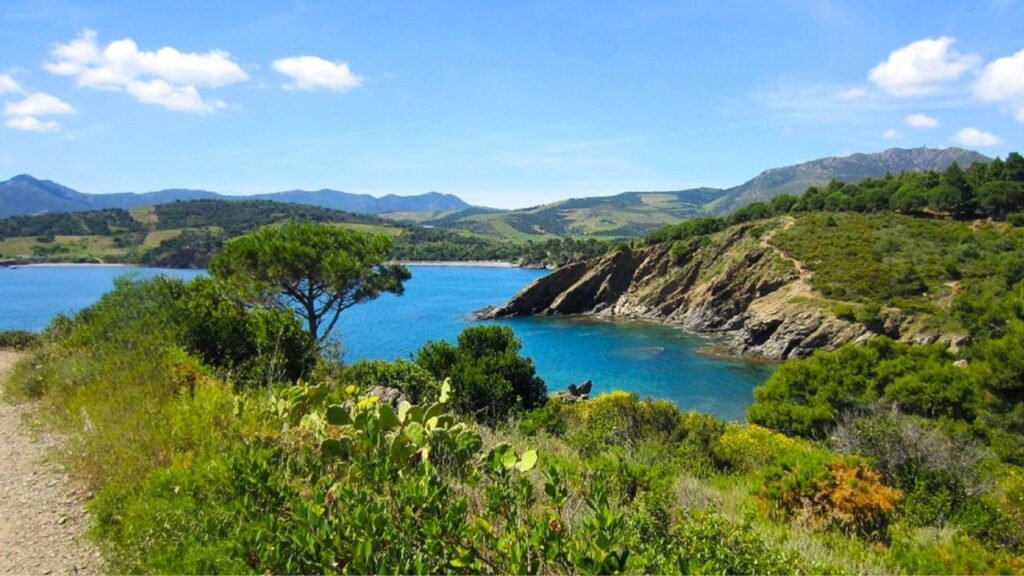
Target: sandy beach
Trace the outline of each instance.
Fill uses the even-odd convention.
[[[517,267],[513,263],[502,261],[397,261],[396,263],[408,266],[443,266],[466,267],[480,267],[503,268],[508,268]]]
[[[15,268],[20,267],[128,267],[133,265],[121,263],[70,263],[48,262],[46,263],[15,264],[10,266]]]

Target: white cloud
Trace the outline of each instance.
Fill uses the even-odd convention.
[[[18,117],[10,118],[5,121],[5,125],[10,128],[18,130],[43,133],[52,133],[59,132],[61,128],[60,123],[52,120],[44,121],[34,117]]]
[[[939,124],[938,120],[924,114],[919,113],[910,115],[905,118],[905,124],[910,127],[915,128],[933,128],[938,126]]]
[[[973,89],[974,94],[979,100],[995,102],[1006,102],[1015,113],[1015,118],[1020,122],[1024,123],[1024,49],[1011,56],[997,59],[986,65],[975,82]]]
[[[1002,140],[997,136],[989,132],[970,127],[966,127],[958,131],[954,137],[955,141],[963,145],[984,147],[998,145]]]
[[[188,85],[173,85],[163,80],[158,79],[147,81],[133,81],[125,86],[125,91],[137,98],[140,102],[159,105],[169,110],[175,111],[198,112],[207,112],[217,108],[222,108],[227,105],[221,100],[204,100],[194,86]]]
[[[70,105],[56,97],[45,93],[41,93],[37,92],[29,95],[20,101],[7,103],[4,107],[3,115],[8,116],[22,117],[29,116],[62,115],[71,114],[75,113],[74,108]]]
[[[866,97],[869,93],[866,89],[859,87],[853,87],[836,93],[835,98],[839,100],[854,100]]]
[[[55,74],[75,77],[78,85],[97,89],[127,92],[143,103],[158,105],[170,110],[193,112],[210,112],[225,105],[221,100],[206,100],[199,92],[198,87],[218,88],[245,81],[250,77],[232,58],[228,52],[214,50],[204,53],[184,53],[172,47],[164,47],[154,51],[140,51],[132,39],[117,40],[101,48],[95,31],[86,29],[75,40],[54,46],[52,54],[55,60],[44,65],[47,70]]]
[[[888,139],[894,139],[899,137],[898,132],[894,129],[891,128],[886,130],[883,134],[883,138]]]
[[[869,74],[869,79],[886,92],[896,96],[914,96],[936,92],[941,84],[959,79],[962,74],[977,67],[981,59],[975,54],[962,54],[951,48],[955,41],[952,37],[944,36],[936,39],[925,39],[917,41],[891,52],[886,60],[873,68]]]
[[[974,95],[981,100],[990,101],[1019,101],[1024,100],[1024,49],[1012,56],[996,59],[985,66],[974,85]]]
[[[59,132],[62,126],[59,122],[51,120],[40,120],[38,116],[61,115],[75,114],[75,110],[72,106],[52,95],[37,92],[29,95],[19,101],[6,103],[3,109],[3,116],[8,117],[4,124],[10,128],[24,131],[39,132]]]
[[[276,71],[291,78],[291,82],[282,85],[286,89],[309,90],[324,88],[340,92],[345,92],[362,84],[362,78],[353,74],[346,62],[331,62],[315,56],[299,56],[275,60],[272,65]]]
[[[7,74],[0,75],[0,94],[13,93],[20,93],[24,90],[19,83],[11,76]]]

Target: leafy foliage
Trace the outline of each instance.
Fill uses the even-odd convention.
[[[262,228],[250,234],[234,239],[227,244],[223,253],[210,263],[210,272],[219,280],[232,283],[253,302],[285,308],[295,307],[303,317],[311,336],[322,342],[330,334],[342,311],[358,303],[375,298],[384,293],[403,294],[403,282],[411,276],[404,266],[387,263],[393,244],[391,239],[382,235],[367,235],[324,224],[288,222],[280,226]]]
[[[970,422],[977,418],[980,402],[979,385],[972,372],[953,365],[954,359],[942,344],[926,346],[913,346],[878,337],[862,345],[847,345],[833,352],[818,351],[810,359],[786,362],[771,376],[766,384],[755,390],[755,402],[748,411],[748,420],[785,433],[821,439],[835,426],[839,414],[866,408],[877,402],[897,403],[903,410],[929,417],[948,417]]]
[[[533,361],[519,356],[521,344],[510,328],[503,326],[475,326],[465,330],[459,335],[456,346],[444,341],[428,342],[418,353],[416,362],[436,378],[451,378],[456,391],[452,401],[453,409],[462,414],[471,415],[483,422],[497,422],[506,418],[511,412],[540,406],[546,401],[546,390],[543,380],[536,376]]]

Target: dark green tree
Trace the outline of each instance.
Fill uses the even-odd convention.
[[[437,379],[451,378],[453,386],[452,406],[459,412],[472,415],[480,421],[494,423],[504,418],[514,410],[533,408],[545,404],[547,397],[544,381],[536,376],[533,361],[520,355],[521,344],[510,327],[490,325],[467,328],[459,335],[456,346],[444,341],[430,341],[419,351],[416,361]]]
[[[401,265],[387,263],[394,244],[388,236],[362,234],[331,225],[292,221],[279,226],[266,227],[229,241],[222,252],[210,263],[210,271],[214,277],[236,287],[247,301],[257,305],[295,308],[304,319],[310,335],[319,342],[325,340],[335,326],[342,311],[358,303],[374,299],[384,293],[403,294],[403,281],[411,277],[408,269]]]

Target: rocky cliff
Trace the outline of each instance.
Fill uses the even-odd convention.
[[[771,244],[773,233],[793,222],[777,221],[770,224],[737,226],[709,237],[633,249],[625,248],[587,261],[562,267],[532,283],[506,304],[480,311],[480,318],[498,318],[511,316],[589,314],[598,316],[653,320],[677,325],[696,333],[721,335],[730,352],[771,359],[807,356],[818,348],[831,349],[852,341],[862,341],[876,334],[861,323],[838,318],[832,311],[834,303],[815,293],[809,282],[810,273],[799,263]],[[923,333],[914,327],[919,324],[898,310],[885,311],[885,330],[889,335],[909,341],[926,342],[937,340],[939,335]]]

